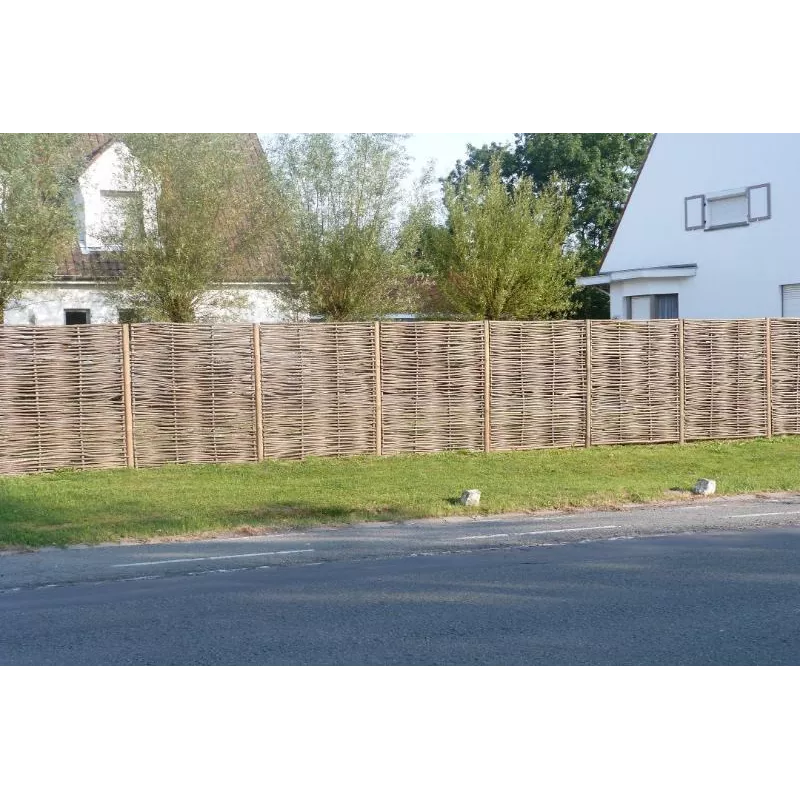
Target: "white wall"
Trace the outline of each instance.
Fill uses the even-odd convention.
[[[611,316],[624,316],[624,295],[679,292],[680,315],[684,317],[727,318],[781,316],[781,284],[800,283],[800,248],[797,241],[800,228],[800,134],[658,134],[602,268],[601,272],[685,264],[698,264],[696,276],[679,280],[671,278],[611,284]],[[772,218],[742,227],[714,230],[684,231],[684,197],[770,182]]]
[[[153,186],[148,187],[141,177],[133,174],[130,168],[130,152],[124,144],[116,142],[110,145],[93,160],[81,176],[75,198],[79,221],[81,251],[85,253],[95,250],[103,250],[103,232],[108,223],[108,204],[103,195],[103,191],[135,191],[145,186],[142,196],[145,228],[152,231],[155,227],[155,211],[156,192]]]
[[[45,287],[25,293],[20,299],[9,304],[5,313],[5,325],[65,325],[64,309],[90,309],[92,323],[116,323],[118,319],[117,308],[112,303],[106,290],[97,285],[83,284],[78,286],[58,287]]]
[[[81,284],[82,285],[47,286],[27,293],[18,301],[10,303],[5,314],[5,325],[65,325],[64,309],[91,309],[91,323],[118,323],[118,307],[127,307],[112,295],[109,289],[97,284]],[[210,322],[287,322],[288,316],[282,311],[277,294],[270,289],[252,286],[232,287],[220,289],[237,303],[236,307],[225,311],[215,311],[207,305],[199,310],[199,321]]]

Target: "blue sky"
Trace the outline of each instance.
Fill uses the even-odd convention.
[[[512,143],[514,137],[514,133],[415,133],[407,142],[407,150],[414,160],[413,172],[418,174],[428,161],[432,159],[436,162],[435,173],[437,177],[445,177],[455,165],[457,160],[463,160],[466,155],[468,143],[477,147],[494,141],[500,143]]]

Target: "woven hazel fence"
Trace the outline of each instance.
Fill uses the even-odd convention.
[[[767,320],[727,320],[723,321],[684,321],[684,356],[686,389],[685,390],[686,440],[750,438],[768,435],[767,370]]]
[[[261,381],[264,455],[268,457],[339,456],[376,453],[376,392],[375,325],[367,323],[325,324],[260,325]]]
[[[253,328],[249,325],[140,324],[130,326],[130,351],[135,462],[137,466],[153,466],[167,463],[256,461],[254,382],[253,372],[254,362]]]
[[[591,375],[591,444],[676,442],[680,437],[680,385],[679,320],[663,320],[652,322],[630,322],[602,321],[592,322],[590,355]]]
[[[0,472],[9,474],[50,470],[64,466],[95,468],[124,466],[126,462],[124,427],[121,330],[119,326],[50,327],[0,327]]]
[[[800,319],[724,321],[391,323],[232,325],[145,324],[128,326],[0,327],[0,474],[16,474],[66,468],[144,467],[172,463],[256,462],[266,458],[414,453],[456,450],[490,451],[755,437],[800,433]]]
[[[490,323],[491,448],[497,450],[521,450],[539,448],[570,447],[584,445],[586,435],[586,355],[586,326],[585,322],[557,321],[553,322],[494,322]]]
[[[469,323],[387,323],[380,326],[380,349],[382,400],[382,452],[386,454],[432,452],[451,450],[479,450],[484,448],[484,324]]]
[[[800,320],[796,319],[770,320],[771,387],[771,434],[800,434]]]

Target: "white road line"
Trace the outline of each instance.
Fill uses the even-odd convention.
[[[800,509],[799,507],[796,511],[773,512],[766,512],[746,514],[736,515],[728,515],[728,518],[746,518],[766,516],[793,515],[800,514]]]
[[[554,529],[524,532],[518,533],[503,533],[471,536],[457,537],[456,541],[464,540],[485,539],[505,537],[536,535],[542,534],[561,533],[575,531],[587,531],[613,529],[621,527],[617,525],[604,525],[602,526],[580,527],[570,528]]]
[[[171,559],[129,563],[112,565],[115,567],[129,567],[192,562],[211,560],[221,560],[228,559],[293,554],[313,552],[313,549],[303,549],[299,550],[274,551],[239,554],[190,558]]]
[[[621,526],[615,525],[605,525],[603,526],[579,527],[574,528],[556,529],[536,531],[523,532],[515,535],[521,536],[536,535],[542,534],[559,533],[577,531],[587,531],[611,529],[619,528]]]

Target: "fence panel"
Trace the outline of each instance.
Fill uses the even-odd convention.
[[[387,454],[409,452],[429,452],[464,449],[469,450],[483,450],[484,424],[484,362],[483,323],[452,323],[423,322],[419,323],[387,323],[381,325],[382,402],[383,422],[383,452]]]
[[[138,324],[131,326],[131,360],[135,451],[137,466],[153,466],[166,463],[248,461],[256,460],[253,346],[252,325]]]
[[[551,322],[492,322],[490,326],[491,400],[491,446],[497,450],[520,450],[538,448],[582,446],[585,442],[586,424],[586,328],[585,322],[555,321]]]
[[[660,320],[645,322],[593,321],[591,349],[591,440],[593,444],[678,442],[680,435],[679,370],[679,320]]]
[[[273,324],[260,326],[261,350],[264,453],[266,457],[300,458],[308,455],[333,456],[375,453],[376,446],[374,325],[366,323],[328,324],[309,323],[305,324]]]
[[[772,429],[774,434],[800,434],[800,319],[778,319],[771,321]]]
[[[0,473],[19,473],[44,471],[65,467],[86,468],[125,467],[124,414],[122,396],[121,329],[117,326],[94,325],[61,327],[0,327]]]
[[[685,365],[685,427],[687,440],[748,438],[767,436],[766,347],[766,321],[759,319],[744,320],[685,321],[684,335]]]

